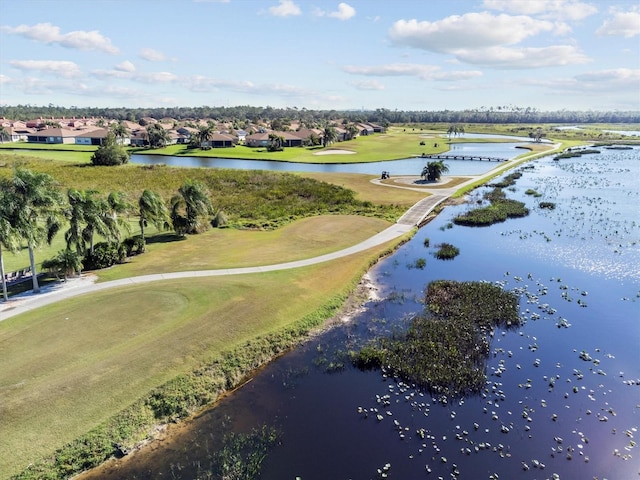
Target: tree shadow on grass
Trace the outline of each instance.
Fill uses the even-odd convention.
[[[164,243],[168,243],[186,240],[186,236],[180,236],[173,233],[161,233],[163,234],[158,234],[151,236],[145,237],[145,242],[148,244]]]

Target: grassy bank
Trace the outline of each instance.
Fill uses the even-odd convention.
[[[388,249],[388,245],[332,262],[301,269],[227,278],[203,278],[186,281],[153,283],[153,287],[139,286],[107,291],[62,302],[0,323],[0,343],[6,361],[0,375],[3,401],[0,405],[0,471],[15,474],[37,459],[53,456],[55,450],[97,428],[104,434],[109,418],[132,438],[109,440],[124,443],[137,441],[149,433],[149,421],[158,422],[187,413],[205,402],[212,401],[220,391],[233,385],[252,369],[292,343],[309,329],[320,324],[337,310],[372,260]],[[61,457],[79,457],[81,448],[77,445]],[[165,393],[148,393],[171,381]],[[132,428],[132,422],[144,424],[139,428]],[[222,370],[203,375],[210,368]],[[134,412],[122,410],[133,404]],[[246,346],[256,343],[256,352]],[[45,478],[40,473],[29,478]]]

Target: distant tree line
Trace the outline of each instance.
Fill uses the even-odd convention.
[[[171,118],[179,121],[205,119],[232,123],[235,128],[243,128],[248,123],[273,123],[287,125],[294,120],[307,128],[320,128],[329,121],[340,119],[350,122],[370,122],[382,125],[409,123],[560,123],[568,124],[601,123],[640,123],[640,111],[543,111],[530,107],[502,106],[460,110],[422,111],[406,111],[381,108],[366,111],[354,110],[312,110],[294,107],[283,108],[246,106],[222,107],[213,107],[207,106],[193,107],[136,108],[64,107],[51,104],[47,106],[20,105],[0,107],[0,118],[27,120],[41,118],[64,118],[100,117],[119,120],[139,121],[147,117],[158,119]]]

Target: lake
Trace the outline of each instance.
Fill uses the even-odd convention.
[[[217,168],[248,169],[255,169],[294,172],[357,173],[379,175],[383,171],[388,171],[393,175],[419,175],[428,160],[418,157],[389,161],[358,163],[347,163],[315,164],[261,160],[252,160],[223,158],[168,156],[133,154],[131,158],[131,163],[148,165],[157,164],[164,164],[172,166]],[[529,141],[524,140],[517,143],[476,143],[452,144],[449,154],[464,153],[498,158],[511,159],[526,152],[515,147]],[[458,160],[449,160],[445,162],[449,168],[449,175],[475,175],[485,173],[502,164],[497,162]]]
[[[531,215],[483,228],[453,226],[453,218],[471,207],[464,205],[448,207],[392,255],[377,264],[368,275],[381,299],[368,302],[365,310],[264,367],[250,382],[190,421],[176,427],[167,439],[83,478],[209,478],[212,456],[225,432],[248,432],[265,424],[278,430],[278,440],[265,459],[260,479],[273,480],[465,478],[535,479],[542,478],[583,479],[590,478],[629,479],[640,475],[640,453],[637,446],[640,415],[640,148],[629,150],[602,150],[601,154],[553,161],[550,157],[530,162],[515,186],[506,189],[507,197],[526,202]],[[343,354],[366,343],[371,338],[405,328],[412,315],[421,311],[424,287],[435,279],[484,280],[518,292],[524,325],[516,330],[496,330],[491,339],[491,354],[486,364],[487,382],[481,395],[455,399],[442,398],[375,371],[364,372],[351,367]],[[434,258],[435,246],[445,241],[459,247],[461,254],[453,260],[443,261]],[[474,203],[489,187],[481,187],[469,195]],[[539,208],[540,201],[555,203],[555,209]],[[419,258],[427,259],[424,270],[414,266]]]

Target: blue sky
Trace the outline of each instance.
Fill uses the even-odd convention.
[[[87,0],[0,0],[0,106],[16,104],[107,107],[228,106],[242,105],[326,109],[456,110],[501,106],[532,107],[541,110],[640,110],[640,3],[636,0],[351,0]]]

